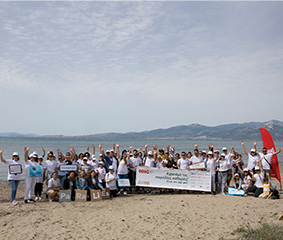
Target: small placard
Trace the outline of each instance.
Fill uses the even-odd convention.
[[[13,174],[18,175],[16,174],[21,174],[22,170],[22,165],[20,164],[13,164],[9,165],[9,174]]]
[[[30,176],[31,177],[42,177],[42,170],[41,166],[29,166]]]
[[[59,202],[70,202],[71,200],[71,190],[60,190]]]
[[[87,198],[87,190],[80,190],[76,189],[75,191],[76,191],[75,197],[75,201],[80,202],[86,202]]]
[[[241,195],[239,196],[245,195],[245,191],[241,189],[239,190],[236,188],[228,187],[228,195]]]
[[[189,166],[190,170],[204,169],[205,167],[205,162],[198,162],[200,163],[193,164]]]
[[[77,165],[62,165],[64,164],[60,165],[60,166],[59,170],[63,172],[66,171],[64,172],[75,171],[76,173],[77,169]]]
[[[101,190],[92,190],[91,192],[90,190],[91,197],[91,201],[93,202],[102,201],[102,194]]]
[[[130,181],[129,179],[125,178],[120,178],[122,179],[117,179],[118,185],[120,187],[130,187],[131,186]]]
[[[102,199],[110,199],[111,195],[110,197],[110,189],[109,188],[105,188],[103,192],[102,190]]]

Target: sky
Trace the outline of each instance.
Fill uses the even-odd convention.
[[[81,135],[111,132],[136,132],[195,123],[211,126],[254,121],[283,120],[282,101],[283,77],[283,2],[109,2],[0,2],[0,75],[1,117],[0,132],[35,133],[41,135]]]

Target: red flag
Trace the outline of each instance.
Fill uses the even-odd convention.
[[[268,153],[272,153],[276,152],[275,146],[272,138],[270,134],[266,129],[262,128],[260,130],[262,136],[263,146],[268,149],[267,150]],[[274,155],[271,159],[272,170],[271,171],[271,177],[276,178],[280,183],[281,184],[280,170],[279,169],[278,160],[277,155]]]

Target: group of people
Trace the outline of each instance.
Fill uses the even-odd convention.
[[[175,152],[175,146],[169,146],[159,149],[157,145],[152,145],[152,149],[148,149],[148,143],[143,148],[133,149],[133,145],[127,150],[123,150],[120,154],[119,144],[113,144],[112,149],[105,151],[101,144],[99,144],[99,158],[95,157],[95,146],[92,144],[93,150],[91,155],[87,146],[86,152],[77,154],[73,146],[65,155],[59,150],[57,150],[57,161],[53,151],[48,151],[46,161],[44,161],[45,153],[44,147],[42,149],[43,153],[40,157],[36,152],[29,154],[30,147],[24,147],[25,187],[24,203],[29,203],[42,200],[43,183],[45,182],[46,186],[46,196],[51,203],[59,194],[61,189],[71,190],[73,200],[75,196],[76,189],[92,191],[90,190],[109,188],[111,196],[115,197],[122,194],[125,195],[134,191],[141,192],[141,191],[153,193],[156,190],[152,188],[138,188],[135,186],[136,176],[136,171],[138,166],[153,167],[163,169],[178,169],[184,171],[189,171],[191,166],[196,164],[203,163],[203,167],[199,170],[207,171],[211,173],[211,192],[215,195],[218,189],[221,194],[225,195],[226,188],[230,186],[232,178],[234,188],[244,190],[246,196],[251,191],[255,197],[269,198],[271,194],[279,197],[278,191],[270,186],[270,161],[273,156],[283,151],[283,147],[276,152],[272,153],[268,153],[266,148],[262,148],[262,152],[258,152],[256,148],[257,142],[254,142],[254,147],[248,152],[245,147],[243,140],[242,145],[244,151],[248,158],[247,168],[243,168],[244,164],[242,159],[242,155],[236,152],[233,146],[230,151],[224,146],[221,151],[215,149],[213,144],[209,144],[208,150],[200,151],[195,143],[193,153],[184,151],[180,154]],[[0,157],[2,162],[9,165],[20,165],[21,172],[14,173],[8,172],[8,178],[11,188],[11,192],[10,196],[12,205],[17,205],[18,203],[15,199],[23,168],[23,164],[20,160],[18,152],[14,152],[10,161],[3,158],[3,150],[0,150]],[[117,178],[129,178],[132,187],[117,187]],[[38,177],[31,176],[29,168],[37,165],[41,168],[42,176]],[[63,171],[61,165],[75,165],[75,171]],[[34,193],[35,199],[32,198]]]

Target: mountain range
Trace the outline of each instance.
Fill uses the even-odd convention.
[[[237,123],[221,125],[213,127],[206,126],[198,124],[182,125],[168,128],[164,129],[157,129],[149,131],[138,132],[118,133],[108,133],[74,136],[50,135],[40,136],[36,134],[3,133],[0,133],[0,137],[32,137],[55,138],[80,138],[94,140],[134,139],[182,139],[225,140],[256,140],[261,139],[259,128],[266,128],[270,133],[274,140],[283,140],[283,122],[276,120],[270,120],[272,121],[260,122]]]

